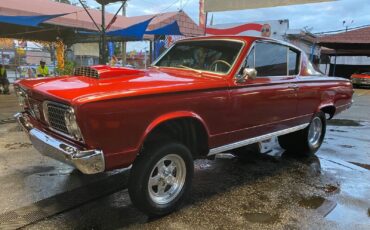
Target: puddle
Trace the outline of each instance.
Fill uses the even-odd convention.
[[[270,224],[274,223],[278,220],[278,216],[276,215],[271,215],[267,213],[245,213],[244,216],[245,219],[250,222],[257,223],[261,223]]]
[[[302,207],[310,209],[316,209],[320,207],[325,201],[326,199],[322,197],[316,196],[312,196],[314,197],[303,198],[303,199],[299,201],[299,205]]]
[[[317,187],[324,190],[326,194],[338,193],[339,191],[340,190],[338,185],[334,185],[328,184],[323,187]]]
[[[350,145],[339,145],[340,147],[347,148],[354,148],[354,146]]]
[[[351,120],[343,119],[335,119],[328,121],[328,125],[337,126],[355,126],[353,127],[364,126],[359,123],[359,122]]]
[[[327,185],[324,189],[326,193],[332,193],[340,191],[338,190],[340,189],[336,186],[332,185]]]
[[[32,144],[28,143],[13,143],[11,144],[5,144],[7,145],[3,146],[9,150],[13,150],[23,148],[28,148],[32,147]]]
[[[333,211],[337,205],[337,203],[333,201],[331,201],[319,196],[311,196],[313,197],[304,198],[299,201],[299,205],[302,207],[309,209],[314,209],[320,214],[324,217],[325,217]]]
[[[370,165],[353,162],[349,162],[351,163],[358,166],[363,168],[366,169],[370,170]]]
[[[338,130],[334,129],[330,129],[329,131],[334,132],[346,133],[349,131]]]
[[[8,119],[4,119],[0,120],[0,124],[17,123],[16,122],[15,118],[6,118]]]
[[[342,205],[344,204],[338,204],[336,208],[326,217],[326,219],[340,223],[344,225],[352,225],[360,223],[363,225],[370,225],[370,218],[369,208],[368,210],[360,208],[361,207]]]

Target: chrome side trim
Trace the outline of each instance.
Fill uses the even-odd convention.
[[[210,156],[215,154],[220,153],[234,149],[259,142],[270,139],[270,138],[287,134],[304,129],[309,126],[309,123],[305,123],[305,124],[286,129],[267,134],[252,138],[236,142],[222,146],[211,149],[210,150],[207,156]]]

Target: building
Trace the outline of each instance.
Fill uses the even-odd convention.
[[[320,46],[316,45],[316,35],[304,30],[300,29],[289,29],[289,20],[285,19],[283,20],[262,21],[254,22],[233,23],[229,24],[222,24],[207,26],[206,31],[207,35],[240,35],[251,36],[266,37],[284,41],[291,43],[305,51],[308,56],[313,60],[319,60],[320,54]]]
[[[320,36],[317,40],[318,45],[323,46],[321,60],[321,69],[326,70],[326,73],[332,76],[338,76],[348,78],[355,72],[366,72],[370,71],[370,27],[362,27],[364,28],[359,28],[348,31],[332,34]]]

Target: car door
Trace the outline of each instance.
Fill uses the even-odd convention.
[[[232,84],[230,91],[233,115],[231,119],[232,125],[236,131],[232,133],[234,140],[242,140],[285,129],[292,125],[291,120],[296,116],[297,104],[297,85],[294,83],[296,79],[296,72],[289,72],[288,65],[289,59],[289,47],[275,42],[267,41],[256,41],[251,48],[247,57],[245,67],[250,68],[255,68],[258,76],[254,79],[248,79],[244,81],[236,79]]]

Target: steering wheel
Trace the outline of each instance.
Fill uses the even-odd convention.
[[[210,70],[212,70],[215,66],[216,68],[216,64],[218,63],[221,63],[229,67],[230,68],[231,68],[231,64],[230,64],[227,62],[223,60],[219,59],[220,60],[215,60],[210,66]],[[216,72],[216,69],[215,70]]]

